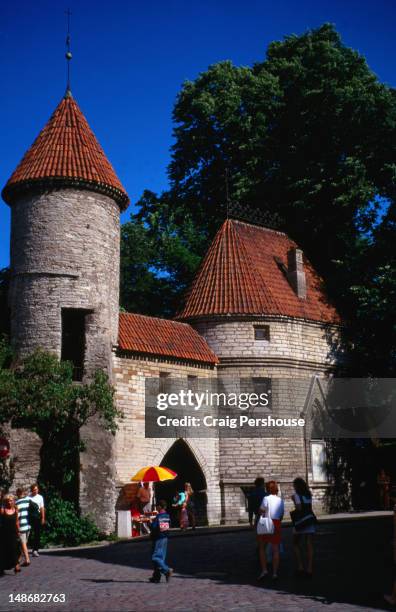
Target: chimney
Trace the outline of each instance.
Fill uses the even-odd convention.
[[[303,254],[302,250],[295,248],[291,248],[288,252],[288,260],[287,277],[290,284],[299,298],[304,300],[306,297],[306,278],[303,261]]]

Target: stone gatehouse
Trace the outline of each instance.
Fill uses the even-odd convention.
[[[189,480],[201,496],[204,518],[211,524],[246,520],[243,491],[258,475],[279,480],[284,498],[289,499],[293,477],[306,476],[319,502],[328,484],[316,476],[311,460],[311,442],[302,434],[294,438],[197,438],[169,439],[145,438],[145,378],[183,378],[188,385],[200,378],[232,379],[245,378],[270,380],[274,391],[283,379],[306,380],[308,387],[313,376],[328,377],[336,363],[340,318],[328,301],[319,278],[296,244],[281,232],[227,218],[209,249],[175,321],[119,312],[119,267],[120,213],[129,204],[129,198],[69,90],[12,175],[1,194],[12,211],[10,308],[12,344],[20,356],[40,347],[73,361],[76,380],[87,380],[97,367],[107,371],[116,391],[116,401],[124,416],[114,437],[101,430],[94,420],[83,429],[86,451],[81,455],[80,500],[82,511],[92,513],[103,530],[114,528],[116,505],[122,503],[122,491],[133,473],[144,465],[164,463],[179,473],[181,481]],[[33,435],[14,430],[10,436],[17,467],[17,484],[38,474],[39,439]],[[304,410],[304,396],[292,398],[295,415]],[[277,402],[292,402],[279,391]],[[25,436],[22,452],[21,435]]]

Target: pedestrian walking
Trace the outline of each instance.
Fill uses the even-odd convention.
[[[22,566],[25,567],[30,565],[30,559],[27,545],[31,528],[29,516],[34,509],[30,498],[26,494],[26,490],[21,487],[16,490],[17,499],[16,506],[18,511],[19,529],[19,537],[20,539],[22,552],[25,560]]]
[[[249,523],[251,527],[256,526],[258,519],[260,515],[260,507],[262,503],[263,499],[267,494],[265,487],[265,481],[263,477],[257,477],[254,482],[254,489],[248,493],[248,511]]]
[[[260,515],[272,520],[273,526],[273,533],[268,533],[261,535],[258,533],[257,537],[259,549],[259,555],[261,567],[261,572],[259,579],[267,578],[268,574],[268,568],[267,563],[266,548],[268,544],[272,544],[272,560],[273,572],[272,577],[275,581],[278,577],[281,536],[281,524],[284,514],[284,501],[278,496],[279,488],[277,482],[272,480],[267,483],[266,487],[267,495],[264,496],[260,507]]]
[[[316,518],[312,510],[312,496],[308,486],[305,480],[301,478],[296,478],[293,483],[295,493],[291,496],[295,506],[295,513],[291,513],[293,524],[293,546],[297,564],[297,577],[312,577],[313,567],[313,539],[316,529]],[[307,570],[304,569],[302,546],[305,542],[307,565]]]
[[[193,496],[194,496],[194,492],[190,483],[186,482],[184,486],[185,500],[185,505],[187,513],[188,522],[192,529],[196,529],[196,525],[195,506]]]
[[[31,484],[31,490],[30,499],[34,505],[31,509],[29,517],[32,530],[32,553],[33,557],[38,557],[39,555],[41,531],[45,523],[45,511],[44,498],[39,492],[39,488],[37,483]]]
[[[167,505],[164,500],[160,500],[157,505],[157,510],[158,514],[151,520],[150,525],[152,544],[152,560],[154,567],[153,576],[148,580],[153,583],[159,583],[162,575],[164,575],[168,583],[174,570],[167,565],[166,560],[168,540],[170,525],[170,518],[167,512]]]
[[[16,574],[20,572],[19,558],[20,554],[19,524],[18,517],[18,511],[15,504],[15,498],[11,495],[5,495],[3,499],[3,505],[0,510],[0,576],[4,575],[4,570],[13,569]]]

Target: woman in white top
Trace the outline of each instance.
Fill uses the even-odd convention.
[[[293,544],[297,565],[297,575],[301,577],[312,577],[313,561],[313,535],[315,532],[315,525],[310,525],[297,531],[294,527]],[[304,507],[312,510],[312,497],[308,486],[304,479],[300,478],[296,478],[293,483],[295,493],[291,496],[297,510],[302,510]],[[306,546],[307,569],[305,572],[304,568],[301,547],[304,539]]]
[[[266,487],[268,495],[264,497],[260,509],[260,514],[270,517],[274,524],[274,534],[257,535],[261,567],[262,571],[259,577],[261,579],[268,576],[266,552],[266,545],[271,542],[273,554],[273,580],[277,579],[278,575],[279,561],[279,548],[281,541],[281,523],[284,513],[284,502],[278,495],[279,489],[277,483],[272,480],[267,483]]]

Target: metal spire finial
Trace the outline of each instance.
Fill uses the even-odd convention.
[[[228,220],[229,216],[230,199],[229,194],[229,172],[228,167],[226,167],[225,172],[225,181],[226,201],[226,217]]]
[[[70,61],[72,58],[71,47],[70,26],[70,22],[71,12],[69,8],[65,13],[67,16],[67,28],[66,47],[66,51],[65,56],[67,63],[67,85],[66,90],[65,97],[71,97],[70,76]]]

